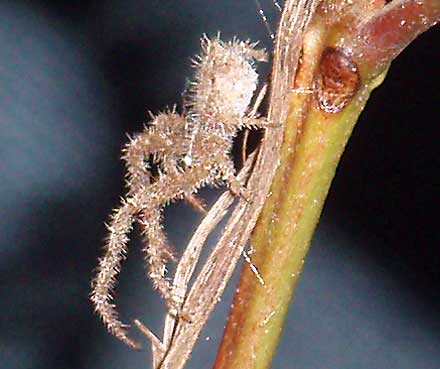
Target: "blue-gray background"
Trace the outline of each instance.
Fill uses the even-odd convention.
[[[105,332],[88,301],[89,284],[106,232],[103,223],[123,192],[123,165],[119,158],[126,132],[140,131],[148,110],[155,112],[180,101],[180,95],[191,72],[189,58],[198,52],[201,33],[214,34],[220,29],[225,39],[235,36],[262,40],[263,45],[271,46],[265,27],[260,19],[253,0],[229,1],[176,0],[14,1],[0,1],[0,369],[101,369],[150,368],[149,351],[131,351]],[[433,30],[414,43],[394,64],[384,85],[374,94],[353,135],[342,160],[296,294],[273,367],[279,369],[440,368],[440,261],[438,215],[439,166],[438,143],[439,108],[438,65],[440,52],[438,30]],[[134,234],[116,296],[125,321],[137,316],[159,333],[164,306],[144,278],[140,240]],[[230,290],[204,332],[188,368],[209,368],[217,348],[231,296]],[[176,205],[166,212],[167,230],[176,249],[184,245],[200,217],[184,205]],[[270,1],[262,2],[274,26],[276,14]]]

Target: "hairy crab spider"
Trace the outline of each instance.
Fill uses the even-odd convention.
[[[162,208],[170,202],[182,199],[194,199],[193,195],[202,186],[226,183],[234,194],[248,197],[246,190],[235,177],[235,170],[230,154],[234,137],[241,128],[268,127],[267,119],[257,117],[255,108],[250,111],[249,106],[258,85],[258,75],[254,67],[255,61],[267,61],[267,55],[264,50],[256,48],[256,44],[235,39],[229,42],[223,42],[218,38],[210,39],[205,36],[201,39],[202,53],[194,59],[195,77],[189,89],[185,106],[186,115],[179,115],[175,110],[154,116],[150,127],[131,138],[124,150],[123,158],[126,162],[128,191],[119,208],[115,209],[108,226],[109,234],[105,246],[104,255],[100,258],[96,276],[92,283],[91,299],[97,312],[110,332],[131,347],[140,347],[127,335],[127,326],[120,321],[115,306],[112,302],[112,291],[127,249],[128,235],[132,229],[134,221],[139,221],[145,241],[144,249],[148,275],[165,300],[169,308],[178,313],[179,306],[174,302],[182,300],[173,295],[171,282],[165,277],[166,263],[174,258],[162,225]],[[157,165],[158,174],[153,182],[147,161],[149,157]]]

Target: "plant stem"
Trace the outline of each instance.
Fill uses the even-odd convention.
[[[438,1],[426,2],[426,7],[412,1],[399,1],[378,11],[379,2],[359,1],[358,9],[339,9],[339,14],[330,20],[328,12],[321,11],[307,32],[303,47],[302,63],[295,81],[296,92],[292,93],[283,141],[281,162],[272,185],[270,193],[253,234],[252,245],[255,250],[252,259],[266,283],[261,285],[248,266],[244,265],[222,342],[215,365],[215,369],[269,369],[279,339],[292,295],[302,269],[307,252],[337,166],[351,132],[371,93],[383,80],[391,60],[413,39],[421,32],[433,25],[440,18]],[[335,99],[331,83],[327,84],[326,73],[335,71],[340,72],[334,80],[330,79],[339,88],[338,81],[346,79],[346,84],[342,88],[347,101]],[[376,35],[385,29],[389,33],[388,43],[382,40],[379,46],[362,43],[366,34],[376,43]],[[359,10],[363,6],[371,11],[371,18],[360,27]],[[402,28],[402,20],[421,19],[421,13],[424,18],[424,22],[412,21],[411,27]],[[349,66],[352,61],[354,66],[343,70],[346,59]],[[408,5],[407,11],[401,6],[403,2]],[[316,84],[320,75],[323,85]],[[414,16],[417,6],[420,16]],[[395,21],[397,12],[401,21]],[[300,93],[308,90],[314,93]],[[333,56],[325,60],[327,54]]]

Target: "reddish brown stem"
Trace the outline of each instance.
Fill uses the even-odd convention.
[[[369,69],[373,68],[379,70],[389,63],[413,40],[420,34],[432,27],[440,21],[440,1],[436,0],[401,0],[392,2],[361,26],[351,40],[353,44],[352,49],[354,58],[357,59]],[[345,46],[350,47],[347,43]]]

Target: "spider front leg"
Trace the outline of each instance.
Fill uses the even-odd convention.
[[[170,261],[175,261],[174,257],[169,248],[167,237],[162,225],[162,213],[161,209],[152,209],[147,212],[140,213],[140,223],[142,228],[142,232],[145,240],[145,246],[144,248],[146,268],[148,272],[148,276],[152,282],[155,289],[158,290],[165,302],[169,312],[171,315],[181,317],[181,304],[185,296],[182,296],[173,289],[172,280],[167,277],[167,263]]]
[[[159,115],[153,122],[152,126],[134,137],[127,146],[124,157],[127,163],[129,192],[136,201],[136,206],[139,210],[139,221],[145,240],[146,268],[155,288],[167,299],[171,287],[169,282],[165,279],[167,262],[175,260],[162,226],[162,208],[173,199],[174,194],[167,194],[168,187],[162,185],[169,177],[178,175],[181,171],[179,167],[179,161],[186,153],[187,140],[183,132],[185,125],[184,118],[174,113]],[[146,163],[151,157],[158,166],[158,175],[150,185],[151,175]]]
[[[166,116],[162,116],[161,125],[155,126],[136,136],[130,143],[126,150],[127,165],[130,173],[130,193],[134,195],[139,212],[139,220],[145,240],[144,250],[145,254],[146,268],[155,288],[160,292],[170,309],[178,310],[175,301],[181,301],[179,297],[174,296],[170,281],[166,276],[168,262],[174,260],[173,252],[169,245],[162,223],[162,208],[171,201],[189,198],[191,202],[196,198],[192,195],[209,174],[209,170],[194,168],[186,159],[190,151],[190,138],[182,127],[167,127]],[[156,154],[155,161],[160,169],[159,174],[149,186],[135,186],[146,170],[143,162],[152,154]],[[195,202],[197,206],[201,207],[201,203]],[[154,146],[150,144],[154,142]]]
[[[158,290],[168,305],[173,300],[172,295],[172,284],[166,276],[167,270],[166,266],[169,261],[175,261],[174,253],[169,244],[162,223],[162,211],[160,207],[148,207],[140,215],[140,223],[145,244],[143,250],[145,254],[145,260],[148,276],[153,283],[154,288]]]
[[[132,229],[136,210],[131,202],[123,200],[121,206],[116,210],[111,218],[108,228],[110,233],[106,242],[104,255],[100,258],[96,276],[92,282],[92,287],[91,300],[95,308],[109,332],[132,348],[140,348],[139,344],[128,337],[127,332],[128,325],[123,324],[119,319],[115,304],[110,303],[113,299],[112,293],[116,282],[116,277],[120,270],[121,262],[125,257],[127,250],[128,235]]]
[[[184,156],[186,148],[184,142],[185,131],[187,123],[183,117],[173,112],[171,113],[162,113],[155,117],[151,125],[143,131],[132,138],[123,151],[124,153],[123,158],[126,162],[129,191],[130,194],[140,192],[142,188],[147,186],[152,182],[153,178],[149,165],[148,160],[151,156],[156,163],[161,163],[166,174],[168,172],[176,173],[179,169],[178,160]],[[201,213],[206,213],[205,203],[190,193],[185,197],[185,201],[196,210]]]
[[[116,278],[120,270],[122,261],[125,257],[127,251],[128,235],[132,229],[134,220],[145,207],[140,201],[144,192],[148,192],[152,188],[151,181],[151,175],[146,164],[150,154],[156,155],[156,159],[165,159],[179,154],[178,148],[171,144],[173,133],[181,139],[179,135],[185,123],[185,119],[174,113],[168,113],[157,116],[152,123],[153,127],[132,138],[124,151],[124,158],[126,162],[128,173],[128,195],[127,200],[122,200],[121,206],[115,210],[108,226],[109,234],[105,247],[104,255],[100,258],[96,276],[92,283],[91,299],[97,312],[107,328],[111,333],[131,347],[136,348],[140,347],[138,343],[129,338],[127,334],[127,325],[123,324],[119,319],[115,304],[110,303],[113,299],[112,293],[116,282]],[[165,236],[159,250],[150,250],[150,254],[160,255],[163,260],[168,260],[172,258],[172,253],[166,242]],[[152,210],[162,209],[162,203]],[[157,222],[160,222],[160,211],[158,211]],[[161,261],[165,265],[167,261]]]
[[[146,128],[143,132],[139,133],[132,138],[123,150],[123,158],[126,163],[129,192],[131,194],[142,191],[142,187],[146,187],[151,183],[152,177],[148,161],[151,157],[154,162],[176,162],[171,159],[179,154],[179,147],[172,144],[183,132],[186,123],[185,118],[173,112],[171,113],[162,113],[155,117],[152,122],[150,127]]]
[[[169,260],[170,253],[167,250],[167,244],[166,235],[163,229],[162,222],[162,208],[170,202],[181,199],[193,193],[200,187],[205,184],[211,173],[211,166],[201,165],[197,162],[197,164],[187,168],[183,172],[173,173],[159,177],[158,180],[151,185],[148,192],[143,195],[139,202],[143,208],[139,215],[141,224],[145,238],[145,246],[144,251],[146,255],[147,268],[150,279],[153,281],[154,286],[162,295],[170,310],[174,314],[179,314],[180,304],[183,300],[184,296],[178,296],[172,286],[171,282],[166,276],[166,265]]]

